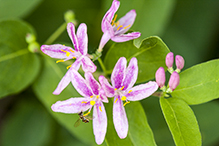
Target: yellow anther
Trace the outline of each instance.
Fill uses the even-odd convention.
[[[89,112],[88,112],[82,116],[86,116],[91,113]]]
[[[111,25],[113,26],[116,20],[117,16],[117,13],[112,21]]]
[[[122,105],[124,106],[129,103],[131,102],[129,101],[128,101]]]
[[[91,95],[90,98],[93,98],[93,95]]]
[[[118,100],[118,98],[117,98],[114,103],[116,103]]]
[[[131,93],[133,91],[131,90],[130,89],[128,93]]]
[[[93,101],[90,101],[90,105],[93,105],[91,106],[95,105],[95,101],[91,100]]]
[[[101,106],[99,106],[99,110],[102,112]]]
[[[81,103],[88,103],[86,101],[82,101]]]
[[[63,46],[65,46],[64,43]]]
[[[99,98],[99,95],[97,95],[96,98]]]
[[[72,66],[70,65],[66,67],[68,69]]]
[[[116,88],[113,90],[116,91],[118,89]]]
[[[71,49],[70,50],[73,54],[75,51]]]
[[[126,100],[126,96],[122,96],[121,100],[124,101]]]
[[[122,27],[124,26],[120,25],[117,29],[117,31]]]
[[[131,26],[132,25],[129,25],[125,27],[123,28],[125,29]]]
[[[66,51],[62,49],[60,50],[63,52],[65,52],[67,57],[70,56],[70,52]]]
[[[125,89],[124,88],[124,86],[122,86],[121,90]]]
[[[63,62],[65,61],[63,60],[57,60],[56,63]]]
[[[118,20],[115,24],[116,27],[119,26],[119,22]]]
[[[76,59],[76,57],[73,57],[73,59]]]

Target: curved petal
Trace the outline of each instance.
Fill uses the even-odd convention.
[[[91,59],[86,56],[82,56],[81,62],[82,64],[82,68],[84,72],[93,72],[91,73],[95,72],[97,67],[96,66],[91,60],[89,60]]]
[[[125,57],[121,57],[117,62],[115,66],[111,75],[111,80],[113,87],[118,88],[116,89],[120,88],[123,82],[125,77],[126,69],[127,61]]]
[[[103,18],[102,21],[101,28],[102,26],[102,31],[105,32],[107,24],[105,23],[107,22],[111,23],[112,20],[115,14],[119,7],[120,3],[119,1],[115,0],[112,2],[112,4],[110,8],[106,13]]]
[[[59,44],[55,44],[53,45],[42,45],[41,48],[42,52],[51,57],[54,58],[62,59],[65,58],[71,59],[72,57],[76,57],[77,55],[76,51],[74,54],[73,52],[75,51],[70,47],[69,47]],[[65,52],[69,52],[68,54]]]
[[[75,34],[75,27],[73,23],[71,22],[67,24],[67,31],[70,38],[76,51],[79,51],[78,47],[79,49],[79,47],[77,38]]]
[[[78,42],[79,50],[82,55],[86,55],[87,54],[88,46],[87,47],[88,43],[87,28],[87,27],[85,23],[81,23],[78,28],[77,31],[77,38]]]
[[[128,66],[126,70],[126,74],[125,79],[123,83],[124,89],[122,90],[128,89],[126,88],[131,88],[135,83],[137,79],[138,75],[138,67],[137,60],[134,56],[130,61]]]
[[[115,90],[114,89],[109,83],[105,77],[101,75],[100,77],[99,75],[99,81],[106,95],[106,96],[111,97],[113,97],[115,93]]]
[[[118,20],[119,22],[118,28],[121,24],[123,27],[123,28],[127,28],[125,29],[119,29],[119,31],[116,31],[115,35],[120,34],[126,33],[133,24],[135,20],[136,16],[136,12],[135,10],[131,10],[127,13],[125,13],[127,14]],[[114,28],[115,31],[117,28]]]
[[[156,82],[152,81],[149,82],[145,84],[142,84],[134,87],[129,90],[130,91],[132,92],[130,92],[125,94],[124,96],[126,96],[128,100],[132,101],[136,101],[144,99],[144,98],[148,97],[154,93],[158,88],[158,86]]]
[[[63,77],[59,83],[57,87],[53,93],[53,94],[58,95],[65,89],[70,82],[72,78],[71,74],[71,70],[73,69],[69,69]]]
[[[85,74],[85,78],[90,87],[95,95],[99,95],[100,84],[96,81],[92,74],[93,73],[87,72]]]
[[[54,112],[71,113],[78,113],[82,111],[85,111],[92,107],[92,105],[90,105],[89,98],[72,98],[62,101],[58,101],[54,104],[51,107],[51,108]]]
[[[82,62],[81,63],[82,57],[78,57],[80,58],[77,58],[75,62],[72,64],[71,68],[72,68],[77,71],[78,71]]]
[[[123,42],[138,38],[139,36],[140,38],[141,34],[140,32],[131,32],[133,33],[124,34],[116,35],[111,38],[112,41],[117,42]]]
[[[106,112],[104,106],[102,102],[98,102],[100,103],[94,105],[93,112],[93,118],[94,116],[93,123],[93,130],[95,137],[96,143],[99,145],[103,142],[106,134],[107,126],[107,119]]]
[[[113,31],[105,31],[104,34],[103,34],[98,48],[101,49],[102,49],[105,45],[111,38],[114,34],[113,29],[111,30]]]
[[[89,86],[89,85],[86,81],[77,71],[72,69],[71,74],[72,74],[71,76],[71,80],[74,87],[78,92],[80,94],[85,97],[89,97],[93,95],[92,91]]]
[[[113,122],[117,133],[120,138],[122,139],[126,137],[128,132],[128,122],[125,110],[123,104],[122,100],[118,96],[114,98],[113,111]],[[117,98],[118,100],[115,103],[115,101]]]

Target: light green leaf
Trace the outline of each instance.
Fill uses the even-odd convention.
[[[184,100],[190,105],[204,103],[214,99],[219,98],[219,89],[218,91],[219,83],[219,60],[217,59],[218,60],[214,60],[203,63],[192,67],[180,73],[180,83],[178,87],[172,92],[172,96],[183,99]]]
[[[73,114],[57,113],[52,111],[51,108],[52,104],[60,100],[64,100],[68,99],[72,97],[81,97],[73,87],[71,84],[66,88],[64,90],[60,95],[54,95],[52,94],[55,89],[63,76],[64,76],[67,71],[66,67],[68,66],[63,64],[65,63],[60,63],[56,64],[54,60],[46,56],[45,57],[44,59],[43,57],[44,65],[42,69],[41,74],[36,81],[33,86],[34,91],[38,98],[44,105],[56,120],[75,136],[82,141],[90,145],[95,144],[95,141],[94,136],[92,131],[93,125],[92,127],[92,122],[86,123],[81,122],[80,126],[76,127],[74,127],[74,123],[78,120],[79,116],[77,114]]]
[[[10,20],[6,21],[1,21],[0,24],[0,70],[1,68],[0,77],[0,98],[8,95],[17,93],[19,92],[30,85],[36,77],[37,76],[40,69],[40,62],[39,57],[35,54],[29,52],[27,48],[27,44],[25,40],[25,37],[27,33],[33,33],[33,30],[31,26],[24,22],[19,20]]]
[[[144,39],[142,42],[139,49],[137,48],[133,45],[133,41],[130,41],[122,43],[117,43],[113,45],[107,53],[104,60],[104,63],[107,69],[107,70],[112,71],[115,65],[119,58],[125,56],[129,61],[132,57],[136,57],[138,60],[138,65],[139,69],[138,78],[137,82],[144,82],[147,80],[152,79],[155,77],[155,73],[158,68],[162,66],[166,69],[165,62],[165,58],[167,53],[169,53],[169,49],[168,48],[165,44],[159,37],[154,36]]]
[[[175,144],[178,146],[201,146],[201,137],[197,121],[195,116],[192,110],[187,104],[186,102],[180,99],[178,99],[174,97],[166,99],[162,97],[160,99],[160,104],[166,121],[168,125],[174,140]]]
[[[108,146],[118,146],[122,145],[129,146],[142,146],[140,145],[149,146],[156,146],[156,143],[155,143],[153,134],[147,122],[146,116],[144,111],[140,103],[141,102],[130,102],[132,103],[126,105],[125,107],[127,115],[129,125],[129,129],[127,137],[124,139],[120,139],[117,134],[114,127],[113,123],[112,114],[112,107],[113,103],[111,102],[106,105],[106,109],[108,118],[108,123],[107,132],[106,136],[105,141]]]
[[[42,0],[0,0],[0,19],[3,18],[22,17],[30,13]]]

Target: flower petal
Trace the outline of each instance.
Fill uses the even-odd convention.
[[[75,33],[75,27],[73,23],[71,22],[67,24],[67,31],[70,38],[76,51],[79,51],[78,47],[79,49],[79,46],[78,41],[76,36]]]
[[[82,111],[85,111],[92,107],[92,105],[90,105],[89,98],[72,98],[62,101],[58,101],[54,104],[51,107],[54,112],[71,113],[78,113]]]
[[[134,56],[130,61],[128,66],[126,70],[126,74],[125,79],[123,83],[124,89],[122,90],[128,89],[126,88],[131,88],[135,83],[137,79],[138,75],[138,67],[137,60]]]
[[[99,75],[99,81],[102,87],[105,92],[106,96],[111,97],[113,97],[115,93],[115,90],[114,89],[109,83],[105,77],[101,75],[100,77]]]
[[[76,70],[72,69],[71,72],[72,73],[71,77],[71,81],[74,87],[78,92],[80,94],[85,97],[89,97],[93,95],[92,91],[89,86],[89,85],[86,81]]]
[[[112,20],[115,14],[119,7],[120,3],[119,1],[115,0],[112,2],[112,4],[109,10],[107,11],[102,20],[102,25],[101,23],[102,31],[105,32],[106,30],[106,26],[107,26],[106,22],[111,23]]]
[[[99,93],[101,101],[107,103],[109,102],[104,90],[102,88],[99,90],[100,94]]]
[[[134,87],[129,90],[129,92],[127,89],[127,93],[123,96],[126,96],[128,100],[133,101],[137,101],[145,98],[148,97],[154,93],[158,88],[158,86],[156,82],[152,81],[149,82],[145,84],[142,84]]]
[[[62,59],[65,58],[71,59],[72,57],[76,57],[77,55],[77,53],[73,53],[72,51],[75,51],[70,47],[69,47],[59,44],[55,44],[53,45],[42,45],[41,48],[42,52],[51,57],[54,58]],[[67,56],[66,51],[69,52],[69,56]]]
[[[113,35],[114,37],[114,32],[112,26],[111,27],[110,25],[111,29],[109,27],[109,31],[105,31],[104,34],[103,34],[98,48],[101,49],[105,46],[106,43],[110,40]]]
[[[106,112],[104,106],[102,102],[98,102],[100,103],[95,104],[93,110],[93,118],[94,116],[93,123],[93,130],[95,137],[96,142],[99,146],[102,142],[103,143],[106,133],[107,127],[107,119]]]
[[[133,24],[135,20],[136,16],[136,12],[135,10],[131,10],[127,13],[125,13],[127,14],[118,20],[119,22],[118,28],[120,25],[124,26],[123,27],[123,28],[127,27],[129,28],[123,29],[119,29],[119,31],[116,31],[115,35],[119,34],[123,34],[126,33]],[[114,30],[117,29],[117,28],[114,28]]]
[[[95,95],[99,95],[100,84],[96,81],[92,74],[93,73],[87,72],[85,74],[85,78],[87,81],[87,82],[91,88],[93,92]]]
[[[77,58],[75,62],[72,64],[71,68],[72,68],[77,71],[79,70],[80,66],[82,63],[81,61],[83,57],[78,57],[80,58]]]
[[[113,111],[113,122],[117,133],[120,138],[122,139],[126,137],[128,132],[128,122],[125,110],[123,104],[123,103],[119,96],[118,96],[114,98]],[[117,101],[115,100],[118,99]]]
[[[139,36],[140,38],[141,34],[140,32],[131,32],[133,33],[124,34],[116,35],[111,38],[112,41],[117,42],[123,42],[138,38]]]
[[[125,77],[126,69],[127,61],[125,57],[121,57],[117,62],[115,66],[111,75],[111,80],[113,87],[118,88],[116,89],[120,88],[123,82]]]
[[[88,46],[87,48],[88,43],[87,28],[86,24],[85,23],[81,23],[78,28],[77,31],[77,37],[79,48],[79,50],[82,55],[86,55],[87,54]]]
[[[81,56],[83,57],[81,61],[82,65],[82,68],[84,72],[93,72],[91,73],[95,72],[97,67],[96,66],[91,60],[89,60],[91,59],[86,56]]]

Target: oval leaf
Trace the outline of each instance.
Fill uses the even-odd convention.
[[[172,96],[183,99],[184,100],[190,105],[198,104],[207,102],[211,100],[219,98],[219,89],[218,91],[219,83],[219,73],[218,75],[219,69],[219,60],[217,59],[218,60],[214,60],[203,63],[192,67],[180,73],[180,83],[178,87],[172,92]]]
[[[192,110],[187,104],[186,102],[180,99],[178,99],[174,97],[166,99],[162,97],[160,99],[160,104],[166,121],[168,125],[174,140],[175,144],[178,146],[201,146],[201,137],[197,121],[195,116]]]

